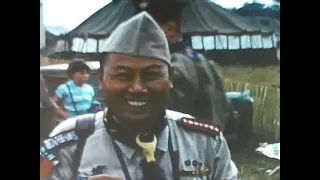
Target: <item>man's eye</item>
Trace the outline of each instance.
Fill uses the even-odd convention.
[[[122,80],[126,80],[130,78],[130,75],[127,73],[119,73],[115,75],[116,77],[117,78]]]
[[[161,78],[163,75],[161,73],[155,72],[150,72],[145,74],[144,73],[144,78],[147,80],[151,80]]]

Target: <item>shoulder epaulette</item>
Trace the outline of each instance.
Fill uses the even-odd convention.
[[[88,114],[86,115],[78,116],[74,118],[70,119],[67,120],[59,124],[53,131],[50,135],[50,137],[43,141],[40,146],[40,154],[44,151],[50,151],[59,147],[75,142],[79,139],[79,135],[81,138],[85,138],[94,132],[95,126],[95,119],[96,115],[94,114]]]
[[[178,124],[185,128],[186,129],[188,129],[196,131],[212,136],[220,136],[220,127],[214,123],[212,122],[205,121],[196,119],[194,118],[187,118],[185,117],[178,121]]]
[[[44,154],[50,152],[55,149],[59,147],[59,148],[65,145],[69,144],[78,140],[78,136],[75,130],[71,130],[69,131],[63,132],[52,137],[50,137],[43,141],[40,145],[40,154],[41,154],[47,157],[47,154]],[[49,156],[49,160],[53,160],[50,158]]]
[[[49,173],[53,166],[55,166],[60,163],[59,162],[56,152],[56,150],[61,149],[62,147],[75,142],[78,140],[78,136],[74,130],[64,132],[57,135],[49,138],[43,141],[40,145],[40,176],[42,177],[46,177]]]
[[[51,136],[40,144],[40,176],[46,177],[54,165],[60,164],[56,154],[58,150],[70,144],[78,142],[84,142],[84,137],[85,139],[94,132],[95,126],[95,120],[96,114],[92,115],[87,115],[79,116],[73,119],[70,119],[64,122],[54,131],[50,134]],[[77,144],[77,149],[79,148],[79,144]]]

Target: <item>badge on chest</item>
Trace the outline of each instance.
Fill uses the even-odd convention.
[[[183,179],[183,178],[192,177],[198,177],[202,179],[208,179],[212,173],[211,174],[211,169],[210,169],[208,161],[202,162],[195,160],[186,160],[185,159],[183,168],[179,168],[181,169],[178,171],[179,176]]]

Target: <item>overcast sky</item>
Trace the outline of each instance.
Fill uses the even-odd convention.
[[[43,4],[44,19],[44,23],[46,26],[53,25],[57,25],[62,26],[69,30],[73,29],[81,23],[91,15],[112,1],[110,0],[42,0]],[[222,6],[226,8],[237,8],[241,7],[244,3],[248,2],[252,2],[254,0],[212,0]],[[267,5],[271,5],[273,3],[272,0],[259,0],[257,1]]]

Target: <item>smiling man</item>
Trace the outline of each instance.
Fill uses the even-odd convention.
[[[109,105],[109,109],[112,109],[112,113],[118,118],[127,123],[131,124],[131,126],[135,126],[142,127],[141,122],[147,122],[144,125],[148,126],[153,123],[150,118],[154,116],[159,116],[163,111],[163,106],[168,101],[169,93],[169,87],[172,86],[169,75],[169,68],[168,63],[150,58],[146,57],[139,57],[118,53],[112,53],[107,56],[104,65],[105,69],[102,84],[104,90],[104,94]],[[170,57],[169,54],[166,56]]]
[[[165,34],[151,16],[144,11],[131,18],[118,26],[108,39],[104,50],[107,54],[105,59],[101,61],[100,84],[104,92],[105,99],[108,104],[108,109],[94,115],[87,115],[62,122],[51,134],[52,143],[44,143],[49,152],[56,152],[58,164],[53,168],[49,179],[57,180],[76,179],[96,179],[105,180],[113,178],[132,180],[171,180],[186,179],[239,180],[238,171],[233,162],[226,142],[218,126],[212,123],[198,120],[189,115],[165,109],[170,96],[170,90],[173,86],[171,80],[171,58]],[[66,134],[74,132],[77,136],[68,139]],[[56,142],[59,135],[65,137],[65,141]]]

